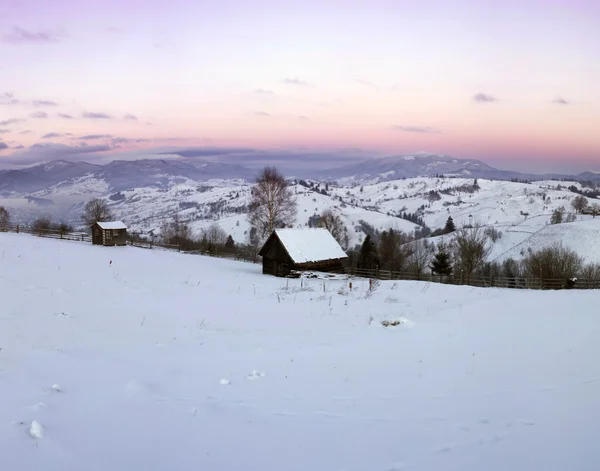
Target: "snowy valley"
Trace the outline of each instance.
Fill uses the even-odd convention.
[[[591,215],[578,214],[574,222],[550,225],[551,214],[562,206],[567,213],[572,212],[571,202],[578,195],[569,188],[586,191],[578,181],[541,180],[522,182],[468,177],[457,175],[416,177],[392,179],[401,170],[389,170],[389,158],[367,173],[334,179],[291,179],[293,192],[299,205],[295,227],[308,227],[324,210],[331,210],[340,217],[349,232],[349,248],[361,244],[369,231],[392,229],[410,234],[416,231],[441,229],[450,215],[458,227],[475,223],[496,229],[503,236],[494,243],[490,259],[501,261],[508,257],[519,259],[531,248],[538,248],[561,242],[577,251],[589,262],[600,262],[600,223]],[[248,243],[249,225],[246,217],[252,187],[251,170],[244,170],[245,178],[212,178],[223,168],[212,169],[203,175],[195,166],[190,178],[190,170],[184,164],[169,161],[164,164],[138,162],[123,164],[114,168],[90,171],[89,164],[56,163],[37,170],[33,180],[5,178],[2,205],[10,209],[13,222],[26,223],[41,215],[48,215],[57,222],[65,220],[76,228],[81,225],[81,212],[86,201],[99,196],[108,202],[114,215],[128,224],[130,230],[147,237],[160,236],[161,224],[176,215],[187,223],[196,237],[216,222],[238,244]],[[432,172],[437,168],[448,169],[447,165],[457,165],[444,161],[435,166],[428,157],[416,171]],[[459,173],[471,173],[482,165],[468,160]],[[56,182],[44,188],[38,180],[49,171]],[[120,172],[134,171],[140,174],[129,182],[121,176]],[[403,165],[426,158],[417,156],[404,161]],[[360,171],[359,167],[344,171]],[[24,187],[34,191],[23,192]],[[477,180],[477,190],[472,189]]]

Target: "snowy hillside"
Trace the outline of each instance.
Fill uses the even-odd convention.
[[[563,291],[554,292],[481,289],[414,282],[383,282],[372,297],[365,297],[367,282],[355,281],[350,292],[346,281],[286,280],[261,275],[258,265],[129,247],[107,248],[76,242],[48,240],[21,234],[0,234],[0,470],[103,471],[208,469],[212,471],[249,470],[458,470],[467,471],[596,470],[600,455],[596,438],[600,433],[600,351],[596,292]],[[381,321],[400,321],[396,327],[384,327]]]
[[[296,227],[307,227],[311,219],[328,209],[341,216],[349,232],[351,246],[362,242],[366,234],[365,224],[379,230],[395,229],[410,233],[422,227],[414,223],[424,224],[433,230],[443,227],[448,217],[452,216],[457,226],[474,223],[492,226],[506,234],[493,250],[493,254],[514,254],[513,245],[520,248],[569,237],[565,223],[549,230],[555,235],[525,241],[548,225],[552,211],[562,206],[571,212],[571,201],[578,195],[567,189],[572,185],[582,188],[577,182],[538,181],[530,183],[477,179],[478,189],[472,190],[475,178],[459,178],[417,177],[363,185],[353,183],[344,185],[339,182],[298,181],[292,188],[298,203]],[[15,220],[25,222],[40,214],[48,214],[57,219],[67,218],[74,226],[79,225],[82,206],[91,197],[106,198],[116,217],[126,222],[133,231],[158,234],[162,222],[171,218],[177,213],[189,223],[195,235],[216,221],[237,243],[247,241],[249,229],[246,213],[250,198],[251,185],[245,179],[215,179],[202,181],[157,175],[158,184],[117,191],[106,179],[87,174],[33,193],[12,194],[0,201],[12,211]],[[588,242],[596,244],[593,234],[595,230],[592,223]],[[575,250],[584,251],[586,246],[576,246]],[[585,220],[590,216],[577,216]]]

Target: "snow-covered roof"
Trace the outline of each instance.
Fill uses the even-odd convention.
[[[335,239],[327,229],[321,228],[312,228],[310,229],[276,229],[275,233],[294,262],[298,264],[329,260],[346,259],[347,255],[343,250]]]
[[[106,230],[112,230],[127,229],[127,227],[123,222],[119,221],[102,221],[104,222],[100,222],[96,223],[100,226],[101,229]]]

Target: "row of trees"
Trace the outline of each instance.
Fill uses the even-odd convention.
[[[386,270],[410,274],[418,277],[429,273],[445,277],[452,276],[466,283],[475,278],[503,278],[516,279],[521,278],[547,280],[569,280],[577,277],[588,280],[600,281],[600,264],[585,264],[583,258],[574,251],[559,243],[536,251],[530,251],[520,262],[510,258],[502,262],[488,261],[492,243],[492,238],[489,231],[480,226],[457,229],[451,240],[441,242],[436,245],[426,239],[411,240],[409,235],[391,230],[382,233],[377,243],[368,235],[360,248],[350,252],[350,262],[352,266],[370,270]]]
[[[486,260],[491,248],[490,238],[483,227],[477,226],[469,228],[462,228],[456,231],[450,242],[441,242],[436,245],[426,239],[416,239],[412,236],[403,232],[391,229],[380,234],[378,241],[374,241],[372,237],[368,235],[359,249],[353,251],[350,255],[351,259],[350,263],[358,268],[372,270],[387,270],[397,272],[405,272],[418,276],[428,273],[447,276],[453,273],[460,273],[467,281]]]
[[[43,216],[33,221],[31,227],[35,232],[53,231],[62,232],[64,233],[73,231],[73,227],[65,222],[55,222],[48,216]],[[5,231],[9,229],[11,219],[10,212],[4,206],[0,206],[0,231]]]

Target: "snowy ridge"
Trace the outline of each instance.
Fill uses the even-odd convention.
[[[448,216],[452,216],[458,227],[474,222],[500,230],[504,235],[493,248],[493,257],[500,257],[501,253],[515,255],[514,246],[526,249],[531,246],[543,247],[547,241],[570,238],[566,223],[552,229],[554,235],[546,237],[551,232],[541,231],[549,223],[552,212],[561,206],[571,212],[571,202],[577,195],[569,190],[568,186],[582,187],[576,182],[543,180],[529,183],[478,179],[479,190],[469,193],[459,189],[473,185],[475,178],[416,177],[361,185],[354,182],[343,184],[339,181],[317,182],[299,182],[291,187],[298,204],[296,228],[308,228],[324,210],[330,210],[341,218],[347,228],[351,248],[364,241],[367,225],[379,230],[393,229],[410,233],[422,227],[402,217],[416,214],[431,230],[443,227]],[[88,174],[32,193],[13,195],[1,201],[10,209],[15,222],[25,222],[42,214],[49,214],[58,219],[67,218],[75,227],[81,224],[81,210],[89,197],[104,197],[109,203],[115,217],[123,221],[131,230],[145,234],[159,234],[161,223],[176,213],[189,224],[194,234],[198,235],[212,224],[217,223],[238,243],[248,242],[249,226],[246,213],[250,198],[251,185],[245,180],[212,179],[199,181],[166,175],[160,176],[162,184],[118,190],[110,187],[106,181]],[[596,253],[595,245],[600,238],[594,238],[592,229],[585,246],[575,247],[586,258]],[[592,217],[578,215],[577,224]],[[542,237],[526,242],[537,231]],[[522,256],[520,248],[516,254]]]

